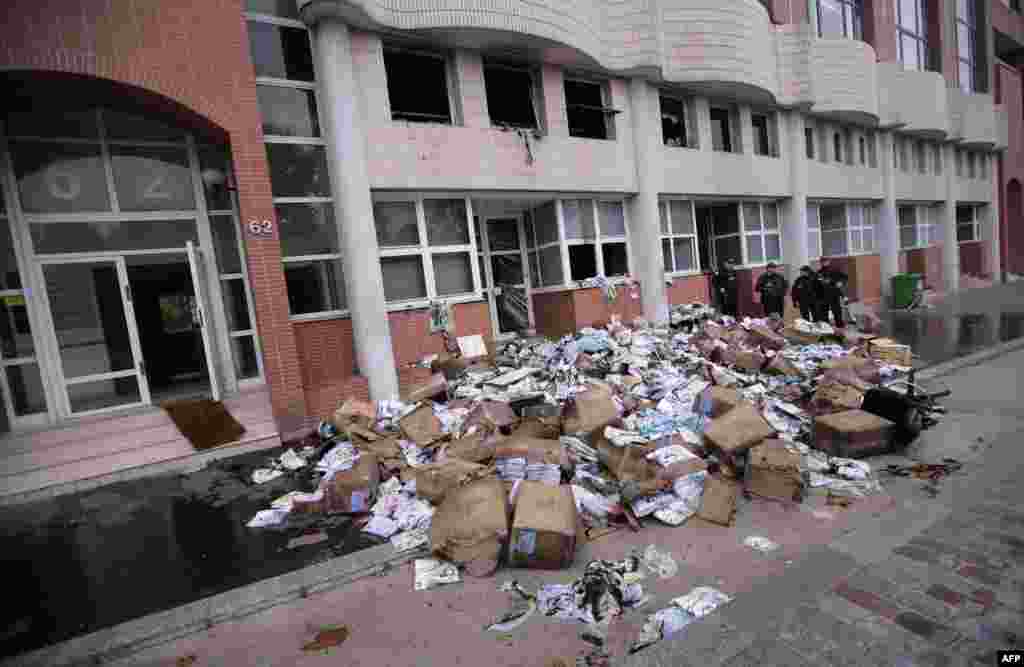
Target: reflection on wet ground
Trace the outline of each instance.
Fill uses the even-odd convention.
[[[1024,312],[1001,313],[993,315],[975,313],[954,315],[910,312],[890,312],[882,316],[884,334],[913,347],[915,354],[928,365],[954,359],[997,344],[1024,337]]]
[[[278,449],[224,459],[199,472],[118,483],[90,491],[0,510],[0,550],[8,590],[14,592],[0,613],[0,657],[20,653],[275,576],[380,543],[359,531],[348,516],[295,516],[281,529],[248,530],[244,524],[259,510],[267,508],[271,500],[291,490],[311,490],[316,485],[310,471],[299,471],[255,487],[249,480],[251,472],[282,452]],[[318,544],[288,549],[289,539],[315,530],[327,533],[329,539]]]

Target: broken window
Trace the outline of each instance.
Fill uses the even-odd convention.
[[[564,89],[570,137],[598,139],[614,139],[614,114],[618,112],[610,107],[607,87],[604,83],[566,78],[564,84]]]
[[[754,150],[755,154],[765,156],[773,155],[771,136],[768,116],[764,114],[756,113],[751,115],[751,120],[753,132]]]
[[[524,67],[517,67],[490,63],[484,65],[484,77],[487,106],[492,125],[534,129],[538,127],[536,81],[533,71]]]
[[[571,280],[579,282],[597,275],[597,264],[594,243],[589,243],[573,244],[569,246],[569,252]]]
[[[710,116],[712,132],[712,146],[713,150],[723,152],[739,152],[734,149],[733,121],[731,109],[714,107],[710,109]]]
[[[661,95],[660,104],[663,140],[664,145],[675,147],[687,147],[691,145],[688,143],[687,112],[685,101]]]
[[[445,56],[438,54],[389,49],[384,50],[384,60],[391,115],[392,120],[399,121],[453,124],[448,83],[448,65]]]
[[[815,134],[813,126],[805,126],[805,152],[807,159],[814,159],[815,153]]]

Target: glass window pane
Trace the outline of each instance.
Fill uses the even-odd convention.
[[[762,212],[764,219],[764,225],[766,229],[772,230],[779,229],[777,205],[770,203],[762,205]]]
[[[27,111],[11,111],[6,114],[6,129],[9,136],[24,136],[66,138],[99,139],[96,109],[82,110],[63,109],[51,110],[37,107]]]
[[[106,138],[113,140],[185,141],[185,134],[183,130],[155,119],[111,110],[102,110],[102,116]]]
[[[960,59],[969,61],[973,61],[973,36],[970,27],[959,20],[956,25],[957,41],[957,51]]]
[[[259,369],[255,341],[253,336],[245,336],[241,337],[232,338],[232,354],[235,366],[236,374],[238,379],[245,379],[257,377],[259,374]]]
[[[746,238],[748,264],[756,264],[764,262],[764,256],[763,241],[761,235],[747,235]]]
[[[860,229],[851,229],[849,232],[849,250],[850,254],[862,252],[862,244],[861,240],[862,238]]]
[[[844,24],[841,4],[836,0],[818,0],[818,9],[819,33],[821,37],[831,38],[844,37]]]
[[[777,261],[781,260],[781,237],[777,234],[766,234],[764,238],[765,246],[765,257],[766,261]]]
[[[21,283],[11,234],[10,225],[7,219],[0,218],[0,290],[21,289]]]
[[[172,221],[145,221],[74,223],[30,223],[30,232],[36,253],[57,253],[122,250],[139,250],[169,248],[183,249],[188,241],[198,244],[198,236],[195,223],[191,220],[176,220]]]
[[[538,253],[532,251],[529,255],[531,285],[538,287],[542,285],[540,273],[540,265]]]
[[[345,309],[343,279],[340,260],[312,260],[310,261],[288,262],[284,263],[284,270],[291,314],[296,315]]]
[[[598,203],[600,219],[600,229],[602,236],[609,237],[620,237],[626,235],[623,205],[621,202],[613,202],[603,201]]]
[[[416,217],[415,204],[411,202],[380,202],[373,205],[374,216],[378,243],[380,247],[416,246],[420,244],[418,225]]]
[[[46,400],[38,364],[33,363],[9,366],[5,368],[15,415],[21,416],[46,412]]]
[[[7,359],[13,359],[34,356],[34,345],[24,296],[19,294],[0,297],[0,357]]]
[[[320,136],[314,92],[309,90],[278,86],[260,85],[257,89],[257,96],[262,115],[263,132],[267,135],[314,137]]]
[[[386,81],[392,119],[413,122],[428,122],[448,124],[452,123],[447,76],[447,63],[444,58],[387,49],[384,53]]]
[[[823,231],[845,230],[846,226],[845,204],[822,204],[819,208],[820,226]]]
[[[337,228],[333,216],[333,206],[328,203],[304,203],[300,204],[281,204],[274,206],[279,226],[282,257],[291,257],[339,253]]]
[[[138,403],[142,401],[137,377],[132,376],[122,378],[81,383],[67,386],[67,390],[72,412],[77,413],[99,410],[116,406]]]
[[[716,236],[722,236],[739,233],[739,217],[737,204],[726,204],[724,205],[715,205],[711,206],[713,234]]]
[[[572,281],[582,281],[597,275],[597,263],[595,251],[595,245],[591,243],[582,244],[569,246],[570,272]]]
[[[244,280],[239,278],[222,281],[221,285],[225,311],[228,323],[228,331],[234,331],[248,330],[253,327],[249,316],[248,301]]]
[[[962,61],[958,61],[959,81],[961,90],[969,93],[974,91],[973,74],[973,70],[970,63],[960,60]]]
[[[239,252],[237,231],[234,219],[230,216],[210,216],[210,222],[218,268],[220,274],[242,273],[242,264]]]
[[[919,57],[918,50],[918,41],[913,37],[906,34],[901,34],[901,61],[907,69],[913,69],[918,70],[922,69],[922,64]]]
[[[671,206],[672,228],[674,234],[695,234],[691,202],[687,201],[672,201],[670,205]]]
[[[670,234],[667,208],[668,204],[667,202],[659,202],[659,217],[661,234],[666,235]]]
[[[267,143],[266,146],[273,197],[330,196],[330,186],[324,147],[312,145]]]
[[[899,0],[898,4],[899,8],[899,13],[897,19],[899,25],[909,30],[916,32],[919,25],[917,18],[918,14],[918,2],[921,0]]]
[[[563,213],[565,234],[567,239],[595,239],[593,212],[593,201],[589,199],[581,200],[563,200]]]
[[[762,227],[760,212],[760,205],[756,203],[745,203],[743,206],[743,215],[744,229],[747,231],[760,231]]]
[[[602,254],[605,275],[610,277],[627,275],[629,272],[627,247],[624,242],[602,243]]]
[[[664,271],[670,273],[675,271],[673,258],[672,245],[672,239],[662,239],[663,265]]]
[[[847,233],[845,229],[840,230],[826,231],[822,231],[821,235],[822,251],[822,256],[843,256],[847,254]]]
[[[715,257],[719,265],[726,261],[730,261],[734,264],[739,265],[743,264],[741,238],[738,236],[715,238]]]
[[[110,149],[118,202],[122,211],[190,210],[195,208],[192,174],[185,149],[166,147],[141,147],[112,145]]]
[[[232,167],[229,150],[226,146],[206,145],[200,145],[197,150],[207,207],[208,211],[231,210],[233,206],[231,191],[227,188],[233,180],[232,176]]]
[[[813,229],[808,231],[808,253],[810,259],[815,259],[821,256],[820,247],[820,241],[819,232]]]
[[[314,81],[314,72],[308,32],[301,28],[278,26],[249,20],[248,25],[250,52],[257,76],[280,78],[307,81]]]
[[[555,242],[559,240],[555,203],[556,202],[552,201],[537,208],[534,222],[537,241],[539,245]]]
[[[22,208],[26,213],[50,213],[104,211],[110,211],[107,183],[99,146],[72,144],[56,144],[22,141],[15,141],[10,144]]]
[[[872,227],[868,227],[863,230],[862,242],[863,248],[863,252],[870,253],[875,251],[874,236],[874,231]]]
[[[493,283],[496,285],[518,285],[524,282],[523,266],[521,257],[518,255],[496,255],[491,257],[493,277]]]
[[[467,212],[465,199],[424,199],[423,204],[429,246],[470,244]]]
[[[678,147],[687,145],[685,113],[685,104],[680,100],[661,96],[659,100],[662,126],[662,137],[665,145]]]
[[[847,211],[849,218],[849,225],[854,228],[863,226],[865,221],[864,218],[864,208],[862,205],[854,204],[847,205]]]
[[[917,238],[916,227],[912,226],[900,226],[900,240],[901,248],[914,248],[917,244]]]
[[[809,228],[819,228],[819,209],[817,205],[809,205],[807,208],[807,223]]]
[[[526,238],[526,247],[529,249],[535,248],[536,244],[534,230],[533,215],[528,211],[524,213],[524,234]]]
[[[246,11],[255,13],[259,13],[277,16],[286,18],[299,19],[298,4],[295,0],[245,0]]]
[[[484,68],[484,80],[488,111],[492,125],[509,125],[516,127],[535,128],[537,124],[534,109],[534,95],[535,85],[532,73],[528,70],[489,66]]]
[[[469,253],[432,254],[434,274],[435,290],[438,296],[470,293],[474,291],[470,255]]]
[[[564,284],[562,261],[560,247],[556,246],[552,246],[539,251],[541,271],[544,286],[552,286]]]
[[[692,238],[678,238],[673,240],[675,263],[677,271],[691,271],[696,269],[694,241]]]
[[[516,219],[505,219],[489,221],[487,230],[489,243],[491,251],[499,251],[516,250],[520,248],[518,224]]]
[[[412,256],[388,257],[381,257],[381,267],[385,293],[386,301],[399,301],[426,298],[427,294],[426,285],[421,257],[417,255]]]

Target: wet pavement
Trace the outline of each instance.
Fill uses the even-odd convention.
[[[0,550],[10,603],[0,609],[0,656],[14,655],[155,612],[172,608],[381,543],[382,541],[362,533],[349,516],[292,516],[282,528],[250,529],[244,525],[257,511],[267,508],[271,500],[292,490],[312,490],[315,486],[311,472],[301,470],[255,487],[249,480],[252,471],[280,454],[284,448],[226,458],[199,472],[122,482],[85,492],[0,510]],[[290,539],[321,530],[329,536],[325,542],[288,549]]]
[[[936,364],[967,355],[982,349],[1024,337],[1024,281],[1004,285],[968,290],[952,295],[930,308],[907,311],[884,311],[879,313],[884,334],[912,347],[916,356],[926,365]]]

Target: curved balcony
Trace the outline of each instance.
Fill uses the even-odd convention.
[[[961,140],[964,146],[990,149],[1006,146],[1007,120],[1005,112],[994,104],[992,96],[985,94],[969,94],[957,89],[948,89],[950,120],[950,138]]]
[[[848,39],[814,39],[811,43],[810,59],[811,93],[812,111],[833,117],[844,122],[871,124],[877,122],[879,114],[877,69],[874,49],[865,42]]]
[[[925,138],[942,139],[949,133],[950,127],[948,96],[945,79],[939,73],[907,70],[896,64],[880,62],[877,66],[880,122],[884,125],[901,127],[904,132],[918,135]]]

